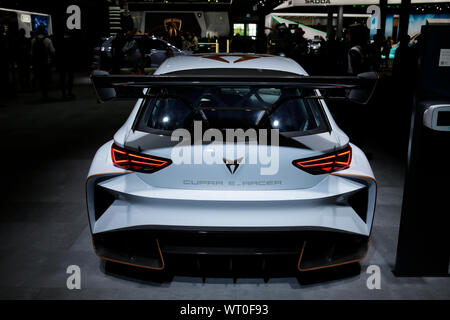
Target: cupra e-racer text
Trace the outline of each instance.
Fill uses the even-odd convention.
[[[88,215],[95,251],[101,259],[158,270],[164,270],[168,256],[205,254],[216,255],[291,255],[296,257],[293,267],[305,271],[335,266],[360,261],[366,254],[373,221],[377,188],[373,172],[365,155],[336,124],[324,100],[332,97],[323,93],[334,90],[356,100],[364,90],[360,87],[371,77],[309,77],[302,67],[289,58],[254,54],[201,54],[168,58],[151,76],[114,76],[102,72],[94,73],[92,79],[100,101],[115,98],[138,98],[128,119],[111,140],[99,148],[90,167],[86,185]],[[246,133],[245,139],[228,141],[225,137],[228,132]],[[221,155],[219,161],[208,161],[207,154]],[[242,146],[230,155],[224,151],[230,147]],[[180,143],[182,137],[191,135],[191,140]],[[180,154],[193,161],[179,161]],[[264,129],[269,134],[263,140]],[[248,132],[257,132],[256,138]],[[208,132],[216,134],[214,140]],[[225,140],[217,139],[221,133]]]

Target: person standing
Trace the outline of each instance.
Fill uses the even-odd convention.
[[[9,48],[7,39],[4,26],[0,24],[0,94],[5,97],[8,93],[9,79]]]
[[[341,52],[339,42],[336,38],[336,31],[332,28],[327,37],[327,41],[325,43],[326,68],[331,75],[336,75],[340,73],[340,67],[343,63],[342,62],[344,53]]]
[[[121,30],[112,41],[112,73],[114,74],[118,74],[120,73],[120,69],[123,65],[124,54],[122,50],[122,49],[125,44],[125,39],[124,34]]]
[[[133,72],[136,72],[139,68],[139,62],[140,54],[137,42],[134,38],[134,36],[133,32],[129,31],[127,33],[124,46],[122,48],[122,52],[124,56],[125,67],[132,68]]]
[[[26,33],[23,28],[19,30],[19,37],[17,43],[17,54],[16,58],[19,76],[19,81],[21,90],[30,90],[30,71],[31,49],[31,41],[26,37]]]
[[[347,53],[347,75],[356,75],[360,73],[369,71],[368,65],[367,46],[367,29],[360,25],[353,25],[349,27],[347,35],[349,43],[349,49]]]
[[[293,37],[293,48],[289,55],[295,60],[298,62],[303,63],[305,62],[305,58],[308,52],[308,43],[306,39],[304,37],[305,31],[301,28],[299,28],[295,30]]]
[[[381,63],[381,56],[383,45],[383,38],[380,34],[375,34],[373,38],[373,42],[368,46],[368,63],[371,71],[377,71],[377,73],[380,69]]]
[[[77,58],[76,55],[76,45],[74,36],[73,31],[71,32],[66,30],[63,35],[56,44],[58,45],[57,47],[58,51],[56,57],[57,64],[57,68],[59,72],[60,78],[60,85],[62,97],[63,100],[70,99],[75,99],[75,95],[73,93],[74,71],[75,71]]]
[[[389,65],[388,60],[389,62],[391,47],[392,49],[391,41],[388,39],[391,37],[387,37],[389,38],[385,41],[384,42],[382,50],[382,55],[384,56],[383,63],[382,63],[384,67],[388,67]]]
[[[37,80],[39,83],[42,95],[42,100],[48,100],[48,88],[50,80],[51,74],[51,65],[52,59],[55,53],[55,50],[51,39],[47,36],[44,25],[40,25],[37,29],[36,37],[32,41],[31,48],[32,46],[32,54],[33,64]]]
[[[195,33],[193,33],[192,40],[192,50],[193,52],[197,52],[199,48],[199,43],[198,38]]]

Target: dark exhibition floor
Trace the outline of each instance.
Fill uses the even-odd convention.
[[[180,273],[162,277],[142,271],[133,277],[125,270],[105,266],[93,252],[86,213],[84,184],[91,161],[97,148],[110,139],[127,117],[132,107],[132,102],[118,102],[97,105],[87,78],[78,77],[76,81],[76,100],[39,103],[39,93],[25,93],[16,98],[0,101],[0,110],[2,145],[2,195],[0,223],[0,299],[237,299],[450,299],[450,278],[425,277],[411,278],[398,278],[393,275],[402,197],[405,160],[401,152],[395,153],[393,149],[404,149],[404,145],[393,145],[382,142],[387,137],[371,138],[364,142],[363,150],[370,155],[372,168],[378,181],[378,199],[370,249],[367,257],[359,266],[351,266],[331,271],[317,271],[311,274],[281,276],[277,274],[269,274],[268,279],[229,274],[217,274],[210,276],[202,272]],[[81,290],[68,290],[66,286],[68,265],[78,265],[81,269]],[[369,275],[366,271],[371,264],[381,267],[381,289],[369,290],[366,284]]]

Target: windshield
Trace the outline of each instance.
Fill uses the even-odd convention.
[[[316,95],[313,90],[305,90],[294,88],[223,87],[193,87],[152,88],[141,109],[136,128],[141,131],[151,132],[155,130],[168,132],[181,128],[191,129],[194,121],[203,121],[204,127],[222,129],[228,129],[269,128],[278,129],[282,132],[291,132],[301,135],[326,132],[328,128],[324,119],[324,113],[318,100],[305,98]]]

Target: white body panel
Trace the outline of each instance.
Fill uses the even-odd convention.
[[[307,136],[291,137],[292,141],[304,147],[279,146],[280,171],[272,176],[262,176],[258,173],[261,166],[242,164],[234,175],[229,173],[224,164],[207,165],[203,164],[183,165],[172,164],[162,170],[149,174],[129,171],[114,166],[111,157],[111,147],[113,143],[122,147],[138,149],[141,153],[170,159],[174,142],[170,142],[170,137],[131,129],[143,100],[138,100],[128,119],[111,140],[102,146],[95,155],[89,173],[87,184],[87,201],[91,230],[94,235],[123,230],[232,230],[328,231],[366,237],[370,236],[375,207],[376,193],[376,182],[368,160],[360,149],[351,143],[352,158],[349,168],[330,174],[313,175],[292,165],[293,160],[318,156],[344,147],[349,144],[349,138],[336,124],[323,100],[321,104],[329,125],[329,131]],[[226,55],[220,55],[174,57],[165,61],[155,73],[155,75],[193,69],[235,68],[274,70],[307,75],[303,69],[291,59],[267,56],[260,56],[245,61],[237,62],[243,55],[238,54]],[[99,217],[95,215],[95,188],[100,188],[114,198]],[[357,212],[347,199],[366,191],[367,212]],[[213,148],[209,145],[188,146],[194,149]],[[249,155],[247,149],[242,156],[247,159]]]
[[[307,188],[293,189],[275,189],[271,187],[262,187],[258,190],[244,190],[240,187],[226,189],[215,186],[204,186],[203,190],[182,188],[181,184],[176,188],[158,187],[161,178],[176,184],[178,172],[167,173],[163,170],[150,175],[154,180],[143,180],[141,173],[130,172],[116,167],[112,164],[110,150],[113,140],[100,148],[93,161],[89,176],[116,173],[120,175],[98,184],[117,195],[118,199],[96,222],[92,214],[90,218],[93,233],[139,227],[162,228],[184,228],[188,227],[211,228],[281,228],[305,230],[318,228],[336,230],[369,236],[371,231],[376,190],[373,173],[366,158],[360,149],[352,144],[353,154],[351,167],[320,179],[314,179],[312,184]],[[340,197],[361,190],[365,185],[347,178],[353,176],[362,177],[369,184],[370,196],[367,224],[365,223],[351,207],[340,204]],[[215,180],[229,178],[230,174],[224,171],[221,176],[215,176]],[[293,172],[300,170],[292,166]],[[202,170],[200,164],[198,170]]]
[[[222,54],[211,54],[184,56],[175,57],[168,59],[156,70],[154,74],[157,75],[190,69],[204,69],[227,68],[239,68],[273,70],[285,72],[296,73],[300,75],[307,75],[306,71],[299,65],[291,59],[289,58],[262,55],[242,54],[238,53],[232,54]],[[253,57],[253,56],[258,58],[242,61],[238,61],[243,57]],[[216,57],[218,59],[211,59]]]

